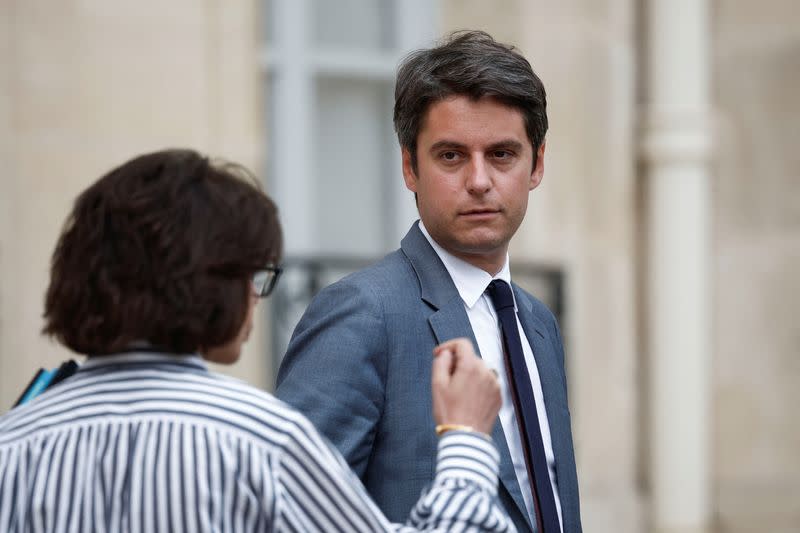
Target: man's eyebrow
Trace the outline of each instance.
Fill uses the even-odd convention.
[[[502,149],[506,149],[518,152],[523,149],[523,144],[517,140],[511,139],[506,139],[497,142],[490,145],[487,151],[493,151]]]
[[[453,141],[442,140],[435,143],[430,147],[430,151],[433,152],[438,151],[444,149],[463,150],[466,146],[464,144]]]
[[[520,152],[523,148],[523,144],[517,140],[513,139],[504,139],[489,145],[486,151],[492,151],[504,149]],[[432,145],[429,150],[432,152],[443,150],[462,150],[466,149],[466,145],[455,141],[441,140]]]

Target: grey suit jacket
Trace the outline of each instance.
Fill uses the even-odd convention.
[[[461,297],[440,260],[415,223],[402,242],[400,248],[377,263],[325,288],[315,297],[298,324],[278,373],[276,396],[299,409],[337,446],[388,518],[403,523],[425,485],[433,479],[437,447],[430,392],[432,352],[435,345],[455,337],[468,337],[478,348]],[[520,321],[530,342],[539,369],[555,457],[557,481],[565,533],[581,532],[578,491],[561,338],[554,317],[541,302],[514,285]],[[491,435],[501,455],[499,497],[519,531],[532,531],[499,420]]]

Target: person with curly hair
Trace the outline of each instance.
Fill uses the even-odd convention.
[[[0,418],[0,531],[371,531],[462,530],[515,531],[496,500],[499,455],[488,437],[500,405],[499,384],[463,338],[438,347],[432,364],[433,419],[440,437],[438,473],[403,525],[388,522],[341,457],[302,414],[267,393],[208,370],[206,361],[234,364],[250,332],[257,299],[268,296],[279,279],[282,239],[276,206],[241,165],[215,162],[191,150],[167,150],[138,156],[103,176],[78,197],[54,251],[44,314],[44,332],[87,359],[73,375]]]

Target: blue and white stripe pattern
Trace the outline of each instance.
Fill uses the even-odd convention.
[[[209,372],[200,357],[139,353],[91,358],[75,375],[28,403],[0,417],[0,531],[7,533],[27,531],[154,531],[168,532],[233,531],[404,531],[449,529],[461,531],[514,531],[496,500],[498,455],[492,444],[475,434],[450,432],[441,439],[435,480],[420,498],[406,525],[390,524],[368,497],[362,485],[339,455],[302,415],[270,395],[232,379]]]

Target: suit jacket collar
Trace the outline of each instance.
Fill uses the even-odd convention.
[[[417,220],[401,242],[401,249],[408,259],[420,283],[421,299],[438,310],[455,298],[462,303],[458,292],[442,262],[418,227]]]
[[[408,259],[420,283],[421,298],[435,309],[439,309],[447,304],[454,298],[458,298],[461,303],[460,295],[443,263],[419,228],[419,221],[416,221],[401,242],[401,249]],[[512,283],[515,300],[521,317],[523,312],[530,319],[526,322],[541,336],[545,337],[545,329],[543,324],[535,318],[532,312],[532,302],[520,292],[520,288]]]
[[[483,295],[492,280],[496,279],[511,283],[507,253],[502,268],[493,275],[478,267],[454,255],[445,249],[434,240],[427,231],[423,222],[419,220],[418,227],[444,265],[467,307],[472,308]]]

